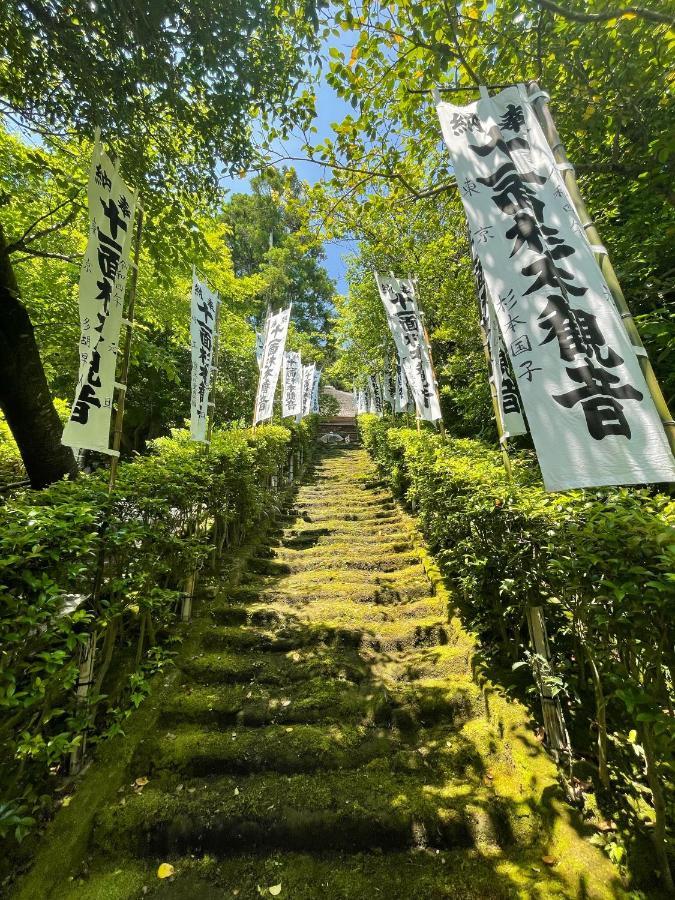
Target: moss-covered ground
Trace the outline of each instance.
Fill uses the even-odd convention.
[[[563,802],[554,766],[529,728],[524,709],[488,686],[478,687],[472,678],[473,641],[454,615],[451,598],[410,523],[379,485],[364,450],[329,451],[297,494],[295,506],[271,552],[259,551],[239,587],[225,573],[197,608],[174,673],[164,679],[135,723],[118,758],[113,749],[91,766],[69,808],[56,818],[34,869],[15,892],[23,900],[129,900],[133,898],[249,898],[434,900],[438,898],[611,898],[623,896],[615,870],[588,839],[593,823],[582,824]],[[172,877],[158,879],[159,865],[173,866]]]

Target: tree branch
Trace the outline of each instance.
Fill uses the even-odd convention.
[[[63,254],[35,249],[23,248],[18,248],[24,251],[26,255],[13,261],[14,265],[21,263],[35,257],[59,260],[71,264],[76,264],[80,257],[73,257]]]
[[[594,22],[604,22],[613,19],[618,19],[628,14],[656,23],[671,24],[675,22],[675,18],[666,14],[636,6],[631,6],[618,10],[609,10],[593,13],[586,13],[568,9],[550,0],[536,0],[539,6],[567,19],[583,23]]]

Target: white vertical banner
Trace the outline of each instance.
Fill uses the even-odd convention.
[[[302,414],[302,366],[300,353],[295,351],[287,351],[284,355],[282,378],[282,419],[291,416],[295,417]]]
[[[90,171],[87,190],[89,218],[88,240],[80,274],[79,289],[80,336],[79,345],[79,374],[71,416],[63,431],[62,444],[110,454],[110,428],[119,341],[133,232],[136,193],[124,181],[97,139]]]
[[[368,411],[368,399],[366,390],[362,388],[358,388],[356,391],[356,411],[357,415],[366,414]]]
[[[302,365],[302,417],[309,415],[312,411],[312,398],[316,366],[313,362],[312,364]]]
[[[261,365],[254,420],[255,424],[272,418],[274,398],[281,368],[291,311],[290,306],[269,316]]]
[[[522,403],[515,378],[512,374],[491,297],[485,281],[483,269],[472,245],[470,245],[482,326],[487,344],[490,370],[489,379],[495,388],[503,431],[502,439],[527,433],[527,428],[522,409]]]
[[[370,394],[372,401],[371,412],[381,417],[383,413],[383,403],[382,392],[378,376],[376,375],[370,375],[368,379]]]
[[[450,151],[473,242],[482,267],[514,371],[547,489],[552,490],[608,485],[675,481],[675,462],[635,353],[562,181],[554,159],[522,85],[508,88],[493,98],[486,96],[464,108],[441,102],[437,107],[444,138]]]
[[[394,408],[394,413],[402,413],[406,411],[409,403],[409,398],[406,377],[400,359],[399,359],[396,366],[396,386]]]
[[[206,283],[201,282],[193,271],[190,330],[192,362],[191,391],[191,440],[206,443],[210,388],[212,376],[215,335],[215,326],[219,296],[210,290]]]
[[[385,362],[383,378],[383,390],[382,388],[383,401],[390,404],[393,410],[395,406],[397,385],[396,384],[396,371],[392,368],[388,358]]]
[[[311,413],[318,414],[320,410],[319,401],[319,386],[322,370],[315,367],[312,384],[311,399]]]
[[[393,276],[383,276],[376,273],[376,280],[381,298],[387,314],[388,323],[412,394],[420,417],[428,421],[436,421],[442,418],[438,396],[431,361],[431,356],[424,332],[416,299],[414,282],[410,279],[399,279]]]

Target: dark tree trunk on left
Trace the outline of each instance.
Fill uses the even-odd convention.
[[[35,338],[33,327],[26,309],[21,302],[17,283],[1,224],[0,226],[0,406],[18,446],[31,484],[35,488],[41,488],[65,476],[74,477],[78,471],[72,449],[61,444],[62,426],[54,406]]]

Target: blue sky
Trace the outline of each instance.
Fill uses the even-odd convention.
[[[331,123],[338,122],[346,115],[353,112],[351,106],[337,97],[334,91],[324,80],[328,64],[328,53],[330,46],[336,46],[340,49],[350,51],[350,46],[334,39],[322,46],[322,57],[326,60],[320,81],[316,86],[316,106],[317,118],[313,121],[318,132],[312,136],[317,143],[332,135],[330,127]],[[347,287],[345,279],[346,266],[343,257],[356,247],[352,241],[327,241],[323,246],[326,255],[325,266],[330,276],[335,281],[337,293],[346,293]],[[327,170],[323,167],[312,162],[293,162],[287,164],[294,167],[301,179],[313,184],[321,180]],[[302,136],[292,137],[283,143],[284,152],[289,156],[302,157]],[[249,177],[228,179],[223,183],[232,192],[249,192]]]

